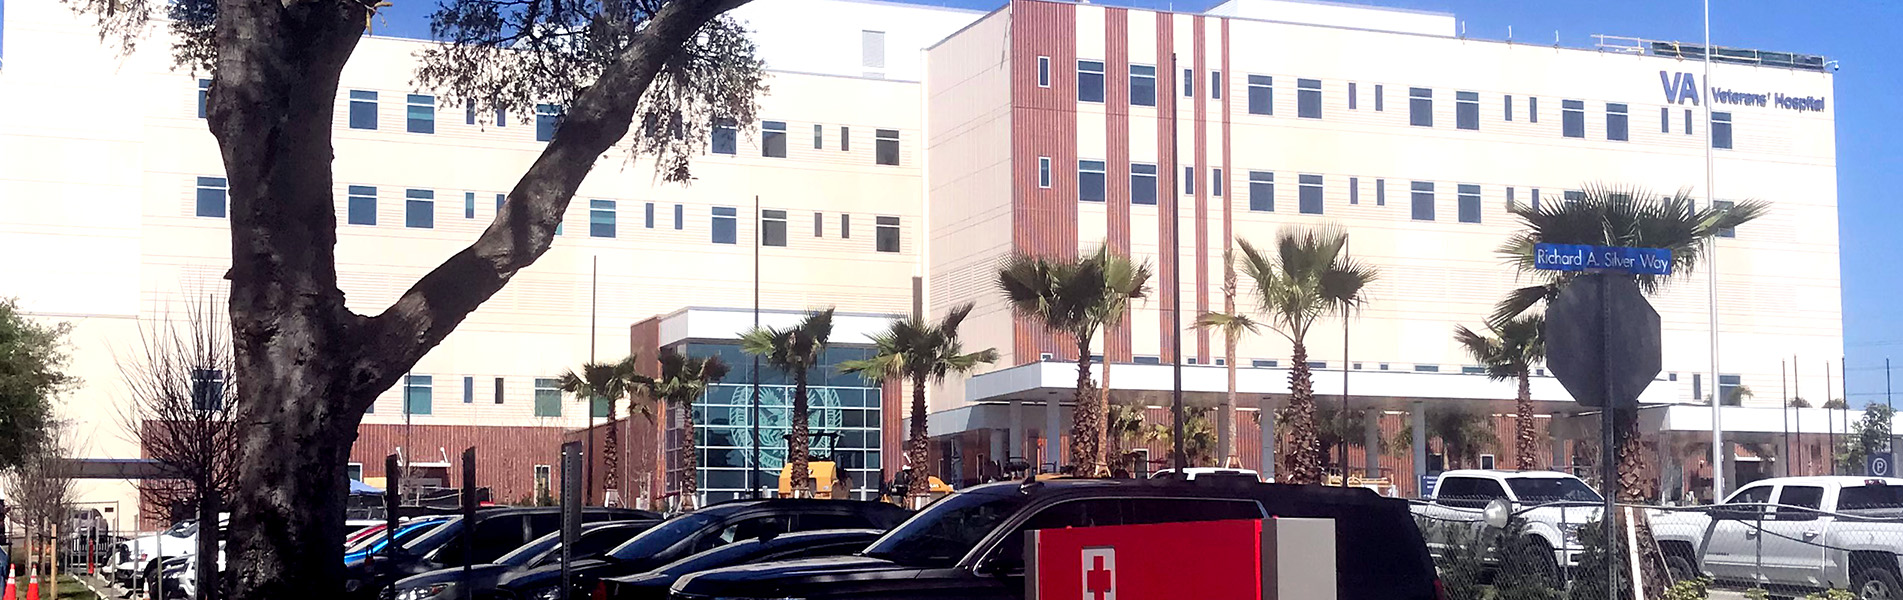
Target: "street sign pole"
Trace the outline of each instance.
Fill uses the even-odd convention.
[[[1605,356],[1601,363],[1601,375],[1604,398],[1601,414],[1601,487],[1604,503],[1602,518],[1609,595],[1619,590],[1617,571],[1618,561],[1613,559],[1612,546],[1617,538],[1615,525],[1616,503],[1619,483],[1615,464],[1617,453],[1616,414],[1618,404],[1615,398],[1613,363],[1613,337],[1611,324],[1613,316],[1610,274],[1589,278],[1599,289],[1600,316],[1602,325],[1599,329],[1599,340]]]

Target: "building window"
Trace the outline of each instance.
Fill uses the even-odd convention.
[[[407,131],[413,133],[434,134],[435,101],[434,96],[414,94],[408,94],[407,99],[407,108],[406,115]]]
[[[1528,100],[1528,121],[1531,123],[1538,123],[1538,102],[1536,97],[1530,97]]]
[[[1714,208],[1718,209],[1721,213],[1729,211],[1734,205],[1734,201],[1716,200],[1711,204]],[[1736,228],[1720,228],[1716,234],[1717,237],[1730,238],[1736,238]]]
[[[1308,174],[1303,174],[1298,176],[1299,212],[1303,214],[1323,214],[1323,191],[1324,179],[1322,175]]]
[[[885,52],[886,48],[885,31],[862,30],[862,66],[867,70],[865,74],[869,77],[882,77],[882,72],[885,68]]]
[[[1267,359],[1255,359],[1251,361],[1251,366],[1254,368],[1277,368],[1279,364],[1279,360]]]
[[[1148,365],[1158,365],[1162,364],[1160,356],[1133,356],[1133,364]]]
[[[1104,202],[1106,198],[1106,164],[1102,161],[1080,160],[1078,168],[1079,172],[1079,200],[1087,202]]]
[[[347,224],[376,226],[377,189],[373,186],[347,186]]]
[[[1358,177],[1349,177],[1349,201],[1350,205],[1358,205],[1359,201],[1359,192]]]
[[[875,247],[878,252],[884,252],[895,253],[900,252],[900,218],[891,216],[876,216]]]
[[[1562,122],[1563,136],[1571,138],[1584,138],[1584,124],[1583,101],[1575,100],[1562,100]]]
[[[363,465],[360,463],[348,463],[346,467],[348,478],[354,481],[362,481],[363,477]]]
[[[850,239],[850,214],[842,214],[840,217],[840,237],[843,239]]]
[[[1041,188],[1051,188],[1051,159],[1048,157],[1038,157],[1038,186]]]
[[[616,201],[611,200],[591,199],[589,203],[589,211],[590,237],[605,238],[616,238]]]
[[[1249,171],[1249,207],[1250,211],[1271,212],[1275,211],[1274,190],[1274,173],[1262,171]]]
[[[1311,369],[1321,370],[1322,369],[1327,369],[1327,361],[1308,361],[1307,366]]]
[[[1047,56],[1037,56],[1037,78],[1038,86],[1046,88],[1050,87],[1050,71],[1051,59]]]
[[[1692,135],[1694,132],[1694,128],[1693,111],[1690,109],[1685,109],[1684,114],[1684,125],[1683,130],[1686,135]]]
[[[208,112],[209,92],[212,80],[208,79],[197,79],[197,112],[199,119],[207,118]]]
[[[1670,134],[1669,128],[1671,120],[1670,107],[1661,107],[1661,133]]]
[[[1380,112],[1384,111],[1384,87],[1381,83],[1374,86],[1374,92],[1373,96],[1374,102],[1374,109],[1376,112]]]
[[[191,396],[193,409],[199,411],[208,411],[219,410],[223,408],[223,391],[225,384],[224,372],[220,369],[196,368],[191,370]]]
[[[1481,193],[1479,185],[1469,184],[1462,184],[1457,186],[1458,214],[1458,220],[1462,223],[1481,223]]]
[[[349,115],[348,119],[349,127],[353,129],[359,129],[374,130],[378,128],[377,110],[378,106],[378,93],[374,91],[362,90],[350,90]]]
[[[475,219],[475,192],[465,192],[464,214],[466,219]]]
[[[537,417],[560,417],[562,412],[562,394],[559,388],[559,380],[550,378],[536,378],[533,396],[533,414]],[[536,470],[538,487],[546,486],[547,466],[538,466]]]
[[[536,141],[551,141],[559,126],[562,112],[556,104],[537,104],[535,110]]]
[[[196,177],[196,183],[195,200],[197,216],[222,218],[226,216],[227,210],[228,186],[227,179],[220,177]]]
[[[786,123],[781,121],[762,121],[762,144],[763,156],[782,158],[786,157],[787,147],[787,130]]]
[[[815,124],[813,127],[813,132],[812,143],[814,149],[823,149],[823,125]]]
[[[1197,178],[1194,166],[1185,166],[1182,179],[1183,187],[1183,194],[1188,195],[1194,194],[1195,182]]]
[[[1516,207],[1515,188],[1509,186],[1505,188],[1505,200],[1506,208],[1510,211]]]
[[[500,377],[495,377],[493,381],[493,403],[499,405],[504,403],[505,389],[504,378]]]
[[[823,237],[824,217],[822,212],[814,212],[813,233],[814,237],[819,238]]]
[[[1409,94],[1410,122],[1411,126],[1433,127],[1432,101],[1432,90],[1428,88],[1410,88]]]
[[[412,228],[433,228],[434,206],[434,194],[432,190],[406,189],[405,216],[405,226]]]
[[[472,102],[465,102],[465,125],[475,125],[476,121],[476,105]]]
[[[1248,112],[1252,114],[1273,115],[1272,104],[1273,96],[1272,77],[1264,75],[1248,75],[1246,79],[1247,87]]]
[[[1376,194],[1376,206],[1385,206],[1385,179],[1377,179],[1374,186]]]
[[[1182,70],[1182,93],[1184,97],[1193,97],[1194,81],[1194,69],[1186,68]]]
[[[788,237],[787,233],[787,213],[783,210],[769,210],[761,211],[762,225],[762,245],[766,246],[781,247],[787,246]]]
[[[428,415],[432,413],[432,395],[433,377],[426,375],[407,375],[405,379],[404,393],[405,399],[405,414]]]
[[[1503,111],[1504,121],[1509,122],[1513,121],[1513,108],[1514,110],[1513,96],[1509,95],[1504,96]]]
[[[1209,84],[1210,97],[1213,99],[1222,99],[1223,85],[1222,72],[1218,70],[1212,70],[1210,74]]]
[[[684,230],[684,205],[676,203],[673,207],[673,230]]]
[[[1456,123],[1457,129],[1468,130],[1479,130],[1479,105],[1478,92],[1456,91]]]
[[[1298,79],[1298,117],[1318,119],[1322,118],[1321,91],[1321,81],[1316,79]]]
[[[1734,403],[1733,395],[1741,385],[1741,376],[1736,374],[1721,374],[1718,377],[1718,393],[1720,401],[1720,405],[1729,405]]]
[[[850,131],[848,126],[840,126],[840,148],[842,152],[850,152]]]
[[[1095,102],[1100,103],[1104,101],[1104,88],[1105,82],[1103,61],[1095,61],[1079,60],[1077,64],[1078,102]]]
[[[1348,109],[1353,110],[1358,110],[1358,90],[1357,83],[1353,82],[1348,82],[1347,93]]]
[[[463,379],[463,392],[462,401],[466,404],[473,404],[474,382],[474,377],[465,376]]]
[[[1129,70],[1130,75],[1129,84],[1129,103],[1133,106],[1156,106],[1156,67],[1147,65],[1130,65]]]
[[[1607,111],[1606,134],[1609,141],[1625,141],[1629,140],[1628,117],[1628,108],[1626,104],[1618,103],[1607,103],[1606,107]]]
[[[1732,116],[1730,112],[1711,112],[1712,121],[1711,130],[1712,144],[1714,148],[1733,149]]]
[[[1531,209],[1536,211],[1540,209],[1540,193],[1538,188],[1529,188],[1528,203]]]
[[[734,119],[722,117],[715,119],[711,133],[711,152],[716,154],[737,155],[737,130]]]
[[[1221,197],[1224,193],[1225,185],[1223,169],[1215,167],[1212,171],[1211,192],[1212,196]]]
[[[496,204],[496,208],[498,215],[501,213],[506,201],[506,194],[499,193],[495,195]]]
[[[712,207],[712,242],[719,244],[737,244],[737,210],[732,207],[717,207]]]
[[[507,117],[507,109],[499,107],[494,110],[495,120],[495,126],[499,128],[506,127]]]
[[[1412,220],[1431,221],[1435,220],[1434,191],[1434,183],[1416,181],[1411,183],[1412,197]]]
[[[1131,184],[1131,204],[1155,205],[1157,201],[1157,166],[1153,164],[1132,163],[1130,180]]]
[[[1414,367],[1414,371],[1419,372],[1439,372],[1439,365],[1429,364],[1416,364]]]
[[[875,134],[875,163],[881,165],[899,165],[899,130],[885,129],[876,129]]]

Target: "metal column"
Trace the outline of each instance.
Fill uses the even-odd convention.
[[[1427,474],[1427,436],[1424,403],[1420,401],[1413,401],[1410,408],[1412,423],[1412,430],[1413,474],[1417,487]],[[1426,490],[1417,490],[1417,495]]]

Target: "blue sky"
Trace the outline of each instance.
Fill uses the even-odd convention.
[[[1719,45],[1819,54],[1841,62],[1832,99],[1836,108],[1840,237],[1846,360],[1852,405],[1884,400],[1884,358],[1891,354],[1903,360],[1903,316],[1884,300],[1903,296],[1903,279],[1896,276],[1889,257],[1903,256],[1903,237],[1893,233],[1903,221],[1903,203],[1885,201],[1882,173],[1903,173],[1903,78],[1903,61],[1897,60],[1892,28],[1903,21],[1903,3],[1890,0],[1751,0],[1713,0],[1713,42]],[[1590,46],[1592,33],[1694,42],[1702,38],[1700,0],[1370,0],[1357,3],[1452,13],[1462,20],[1470,37],[1503,39],[1510,25],[1519,39],[1550,41],[1556,30],[1565,46]],[[434,0],[394,0],[377,24],[378,34],[427,37],[427,14],[436,6]],[[1175,3],[1165,0],[1099,0],[1104,4],[1187,10],[1205,8],[1210,0]],[[990,10],[1002,4],[1001,0],[926,0],[921,3]],[[1827,358],[1835,365],[1838,357],[1802,357],[1804,371],[1816,372]]]

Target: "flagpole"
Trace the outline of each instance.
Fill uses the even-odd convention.
[[[1713,500],[1723,498],[1725,490],[1725,456],[1722,425],[1722,399],[1720,380],[1719,331],[1717,307],[1717,248],[1716,235],[1706,238],[1708,313],[1710,336],[1710,373],[1713,395],[1711,404],[1712,414],[1712,428]],[[1706,92],[1702,101],[1705,117],[1706,142],[1705,146],[1706,204],[1708,208],[1715,208],[1715,176],[1713,168],[1713,138],[1711,100],[1709,92],[1711,84],[1711,59],[1712,55],[1710,17],[1710,0],[1704,0],[1703,7],[1704,37],[1704,75]]]

